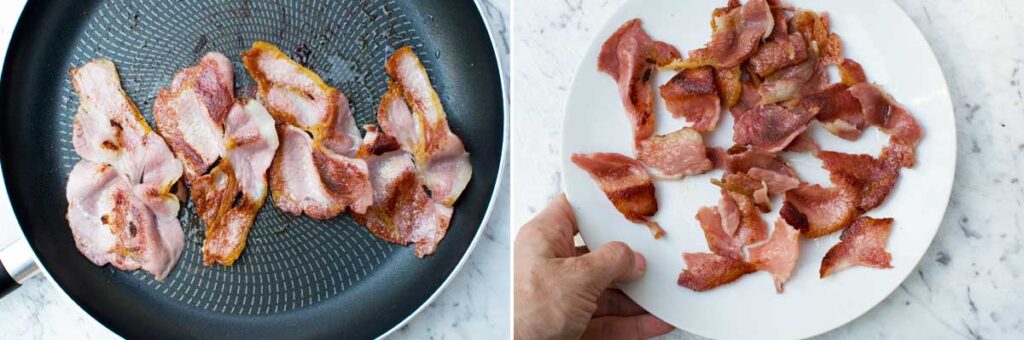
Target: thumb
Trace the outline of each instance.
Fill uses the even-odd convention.
[[[582,272],[584,286],[600,291],[605,289],[614,283],[631,281],[640,277],[646,268],[646,263],[643,256],[635,252],[627,245],[621,242],[610,242],[587,254],[578,257],[572,258],[573,266]]]

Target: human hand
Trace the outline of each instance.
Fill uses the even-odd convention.
[[[613,284],[635,280],[643,274],[646,264],[643,256],[632,251],[626,244],[619,242],[608,243],[592,252],[574,246],[573,236],[578,232],[574,214],[563,193],[555,198],[543,211],[522,227],[514,243],[514,329],[516,339],[588,338],[643,339],[669,333],[674,327],[651,315],[617,289],[610,288]]]

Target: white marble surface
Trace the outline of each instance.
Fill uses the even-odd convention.
[[[438,339],[460,339],[478,337],[496,338],[507,337],[510,331],[509,312],[510,291],[509,278],[509,176],[506,168],[502,186],[486,230],[468,261],[450,284],[434,302],[405,326],[393,334],[393,338]],[[108,339],[118,337],[92,319],[69,301],[61,297],[55,287],[40,274],[25,282],[19,289],[0,300],[0,329],[4,330],[1,339]],[[509,0],[488,0],[480,2],[499,49],[502,66],[507,76],[509,68],[508,25]],[[0,62],[6,53],[6,48],[23,0],[0,0]],[[0,206],[0,247],[18,239],[15,223],[5,223],[13,220],[10,212]]]
[[[1024,109],[1024,1],[895,0],[914,21],[932,46],[949,84],[956,111],[958,135],[958,163],[953,195],[941,227],[926,255],[910,277],[881,304],[849,324],[819,337],[825,339],[903,338],[916,339],[1024,339],[1024,195]],[[542,208],[560,189],[559,153],[564,105],[572,77],[596,31],[625,0],[583,1],[516,0],[514,8],[513,133],[512,165],[514,193],[511,224],[515,230]],[[678,330],[664,338],[690,339],[694,336]]]

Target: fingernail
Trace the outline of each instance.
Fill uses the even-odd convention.
[[[643,273],[646,269],[646,261],[644,256],[638,252],[634,252],[634,270],[640,273]]]

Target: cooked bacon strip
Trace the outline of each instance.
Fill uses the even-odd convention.
[[[761,97],[760,104],[769,104],[786,101],[819,92],[828,85],[828,75],[826,69],[819,59],[817,50],[813,45],[808,49],[806,59],[801,63],[786,67],[771,74],[765,79],[758,91]]]
[[[747,3],[736,9],[732,9],[725,13],[718,16],[713,16],[713,25],[714,29],[711,41],[709,45],[716,66],[722,68],[730,68],[736,66],[745,61],[755,52],[762,39],[767,38],[771,33],[774,23],[774,19],[766,0],[748,0]]]
[[[721,109],[720,98],[717,89],[714,69],[708,65],[700,68],[686,69],[681,71],[665,84],[660,87],[660,95],[665,101],[667,109],[677,118],[683,117],[689,122],[693,123],[692,128],[698,131],[713,131],[717,125]]]
[[[363,141],[357,154],[357,158],[365,159],[373,155],[380,155],[392,151],[401,149],[401,145],[396,138],[381,131],[375,125],[369,124],[371,125],[364,125],[364,130],[366,130],[366,134],[363,138]]]
[[[742,246],[744,245],[741,239],[733,236],[724,226],[724,221],[718,209],[711,207],[701,207],[698,211],[695,217],[703,230],[708,246],[713,253],[723,256],[742,261],[743,257]]]
[[[757,106],[761,99],[757,85],[749,79],[743,81],[739,99],[737,101],[734,106],[729,109],[733,117],[734,121],[739,121],[745,113]]]
[[[318,75],[288,57],[275,45],[261,41],[256,41],[249,50],[242,53],[243,64],[257,84],[260,98],[271,114],[278,122],[291,124],[308,131],[319,137],[325,133],[338,107],[338,91],[324,83]]]
[[[745,113],[735,122],[733,139],[737,144],[746,145],[751,145],[753,149],[773,153],[783,150],[789,143],[806,130],[809,120],[814,117],[816,111],[804,109],[800,107],[788,108],[777,105],[756,106]]]
[[[670,178],[679,178],[683,176],[699,174],[709,171],[713,168],[713,164],[708,158],[701,134],[693,129],[684,127],[670,134],[655,136],[640,142],[637,148],[638,160],[646,165],[656,169],[664,176]]]
[[[726,108],[733,108],[741,98],[743,87],[741,76],[742,74],[739,66],[722,69],[716,67],[714,74],[718,94],[722,105]]]
[[[184,236],[177,218],[178,203],[176,199],[159,196],[149,196],[151,187],[131,185],[123,174],[110,165],[83,160],[76,164],[69,177],[67,192],[68,206],[67,218],[77,247],[82,254],[97,266],[102,266],[108,263],[121,270],[131,270],[142,269],[153,274],[158,281],[162,281],[174,267],[184,247]]]
[[[372,202],[373,192],[370,182],[367,166],[364,160],[345,157],[317,145],[305,131],[290,125],[278,125],[279,147],[270,168],[270,183],[275,205],[283,211],[296,215],[305,214],[316,219],[327,219],[338,215],[348,207],[355,213],[363,213]]]
[[[698,292],[706,291],[734,281],[744,275],[755,271],[754,266],[743,261],[708,253],[683,253],[684,260],[687,264],[687,268],[679,275],[677,282],[679,285]]]
[[[756,207],[763,212],[768,213],[771,208],[768,185],[763,181],[752,177],[745,173],[728,173],[720,180],[712,179],[712,183],[726,190],[748,196],[752,199]]]
[[[594,153],[592,154],[573,154],[572,161],[591,176],[620,213],[632,222],[646,224],[656,240],[664,235],[664,230],[656,223],[648,218],[657,213],[658,207],[655,195],[655,189],[650,175],[639,161],[617,153]]]
[[[877,159],[869,155],[863,154],[850,154],[828,151],[819,152],[818,156],[823,162],[823,168],[830,172],[830,178],[833,183],[849,183],[858,188],[860,200],[857,206],[863,211],[868,211],[882,204],[895,185],[899,177],[902,158],[900,152],[895,148],[901,148],[900,144],[896,143],[886,147],[883,151],[881,157]]]
[[[827,130],[838,137],[849,140],[854,140],[858,139],[867,123],[862,112],[860,102],[848,90],[848,85],[841,83],[837,83],[826,87],[823,91],[801,98],[797,101],[796,106],[809,110],[817,110],[815,118],[822,123]]]
[[[653,113],[654,97],[651,79],[655,64],[663,64],[669,60],[679,58],[679,52],[666,43],[653,41],[642,28],[640,19],[633,19],[623,24],[603,43],[598,62],[598,70],[611,76],[617,82],[620,97],[633,127],[634,140],[638,142],[648,138],[654,133],[654,120]]]
[[[73,123],[73,142],[76,151],[82,158],[70,174],[67,189],[68,209],[67,218],[79,251],[96,265],[110,263],[121,270],[133,270],[141,268],[153,274],[158,281],[162,281],[174,267],[184,247],[184,235],[177,217],[179,206],[177,197],[171,192],[182,173],[182,164],[173,155],[163,139],[153,132],[121,87],[119,76],[112,61],[97,59],[70,71],[72,84],[79,97],[79,107]]]
[[[857,189],[851,184],[841,183],[834,187],[825,188],[816,184],[812,185],[804,184],[799,187],[786,192],[783,206],[779,214],[791,225],[802,232],[805,237],[815,238],[830,234],[847,226],[860,213],[858,209],[859,197]]]
[[[825,277],[836,271],[856,265],[878,268],[891,268],[891,255],[885,249],[886,242],[891,230],[892,218],[877,219],[865,216],[861,216],[842,232],[840,242],[831,248],[823,258],[819,273],[821,278]]]
[[[267,170],[271,164],[279,142],[273,119],[260,102],[240,100],[232,107],[225,120],[225,153],[219,164],[208,173],[192,181],[191,195],[197,211],[205,226],[205,238],[203,246],[204,264],[208,266],[214,263],[231,266],[245,248],[248,234],[257,213],[264,203],[267,192]]]
[[[850,87],[849,91],[860,103],[866,120],[869,124],[877,126],[899,143],[916,146],[922,136],[921,128],[914,118],[909,114],[903,106],[897,103],[887,94],[875,85],[867,83],[860,83]]]
[[[184,165],[186,182],[190,182],[207,172],[217,159],[224,153],[223,133],[223,122],[234,100],[233,89],[233,70],[230,62],[222,53],[210,52],[203,57],[198,65],[184,69],[175,75],[170,88],[160,88],[154,104],[154,117],[161,134]]]
[[[452,206],[467,186],[472,176],[472,167],[469,156],[460,138],[452,132],[448,124],[446,112],[422,64],[409,45],[395,51],[386,63],[386,70],[396,85],[389,88],[389,92],[399,90],[411,109],[412,119],[400,118],[413,122],[414,133],[394,131],[395,129],[408,128],[407,124],[382,124],[385,133],[395,136],[401,136],[398,140],[408,142],[408,136],[412,136],[413,143],[402,146],[415,157],[417,167],[426,185],[434,199],[448,206]],[[392,99],[388,104],[397,105]],[[386,95],[382,103],[388,99]]]
[[[780,172],[757,167],[748,169],[746,174],[751,177],[764,183],[767,188],[769,194],[773,194],[782,193],[800,186],[800,180],[792,175]]]
[[[808,58],[807,44],[803,38],[799,33],[794,33],[789,35],[775,36],[767,42],[761,45],[755,54],[751,56],[749,62],[752,71],[761,77],[766,77],[779,70],[787,67],[799,64]]]
[[[355,214],[357,222],[366,226],[374,235],[390,242],[402,245],[414,244],[414,254],[421,258],[434,253],[438,244],[445,236],[454,208],[440,203],[429,197],[418,180],[416,169],[410,153],[400,150],[387,152],[380,155],[369,156],[366,160],[373,189],[373,203],[364,214]]]
[[[758,270],[769,272],[773,279],[777,293],[782,293],[783,285],[789,278],[796,265],[800,253],[798,240],[800,233],[780,217],[775,223],[773,232],[767,241],[752,246],[748,249],[751,263]]]

